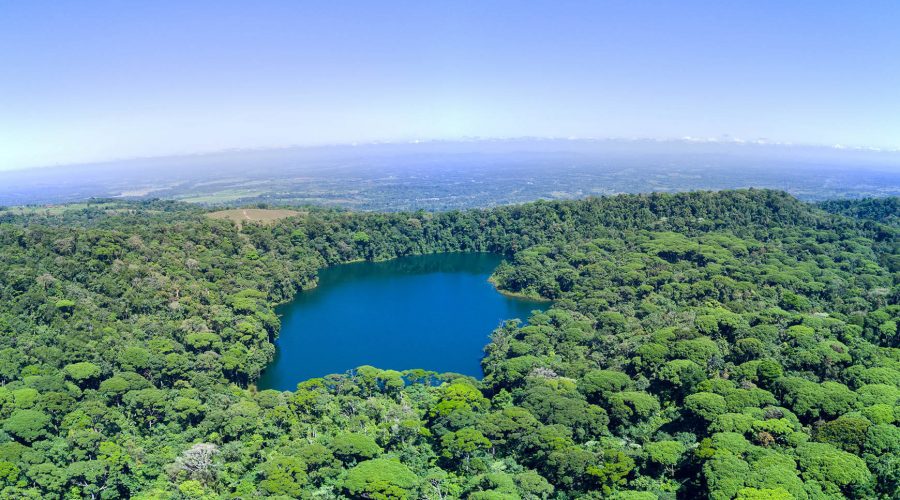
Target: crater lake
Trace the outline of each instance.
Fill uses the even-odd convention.
[[[482,374],[480,362],[491,332],[506,320],[517,318],[526,321],[532,310],[545,310],[550,303],[509,296],[499,293],[487,279],[502,259],[499,255],[487,253],[444,253],[400,258],[382,262],[364,262],[341,265],[321,270],[317,288],[299,292],[292,301],[278,307],[277,312],[281,318],[281,329],[274,359],[263,373],[258,383],[260,389],[294,390],[298,382],[367,365],[385,369],[401,370],[419,368],[437,372],[453,372],[481,378]]]

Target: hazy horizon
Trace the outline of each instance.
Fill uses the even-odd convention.
[[[230,150],[204,154],[142,158],[68,166],[0,171],[0,206],[76,202],[91,198],[171,199],[206,205],[312,205],[335,206],[361,210],[439,210],[483,207],[545,199],[566,199],[623,193],[734,189],[750,187],[780,189],[806,200],[900,195],[900,153],[847,149],[727,142],[623,140],[521,139],[499,140],[435,141],[285,148]]]
[[[528,136],[512,137],[468,137],[457,139],[442,139],[430,138],[407,140],[377,140],[356,142],[309,144],[292,144],[276,146],[236,147],[188,152],[129,156],[86,161],[36,165],[24,167],[0,168],[0,173],[12,173],[36,169],[73,168],[112,164],[127,164],[141,161],[224,155],[235,153],[274,152],[289,150],[301,150],[356,149],[364,147],[437,145],[444,144],[502,144],[551,143],[567,145],[588,144],[638,144],[718,146],[741,148],[772,148],[796,152],[818,152],[826,155],[869,154],[896,164],[900,170],[900,148],[890,149],[875,147],[771,142],[764,139],[748,140],[727,136],[720,137],[649,138],[645,137],[624,138],[618,137],[533,137]]]

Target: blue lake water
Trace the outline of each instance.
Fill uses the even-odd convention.
[[[293,301],[277,308],[282,321],[275,359],[261,376],[258,385],[261,389],[293,390],[301,380],[342,372],[363,365],[399,370],[418,368],[439,372],[452,372],[481,377],[480,361],[491,332],[505,320],[516,318],[526,320],[532,310],[545,310],[550,304],[502,295],[486,280],[502,259],[497,255],[485,253],[449,253],[409,257],[379,263],[363,262],[332,267],[321,271],[318,288],[298,293]]]

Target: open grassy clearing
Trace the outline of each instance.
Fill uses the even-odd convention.
[[[209,213],[207,216],[215,219],[225,219],[230,220],[238,224],[239,226],[246,222],[260,222],[264,224],[271,224],[281,219],[304,214],[305,212],[283,209],[266,209],[241,208],[235,209],[223,210]]]

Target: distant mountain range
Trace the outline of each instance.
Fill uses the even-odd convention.
[[[0,172],[0,205],[51,204],[83,200],[91,197],[166,198],[210,205],[260,204],[285,205],[315,204],[369,210],[425,209],[434,210],[492,206],[541,199],[561,199],[629,192],[712,190],[752,187],[782,189],[806,200],[891,196],[900,195],[900,152],[858,148],[798,146],[724,137],[709,139],[686,138],[677,140],[533,138],[424,141],[268,149],[231,150],[216,153],[139,159]]]

